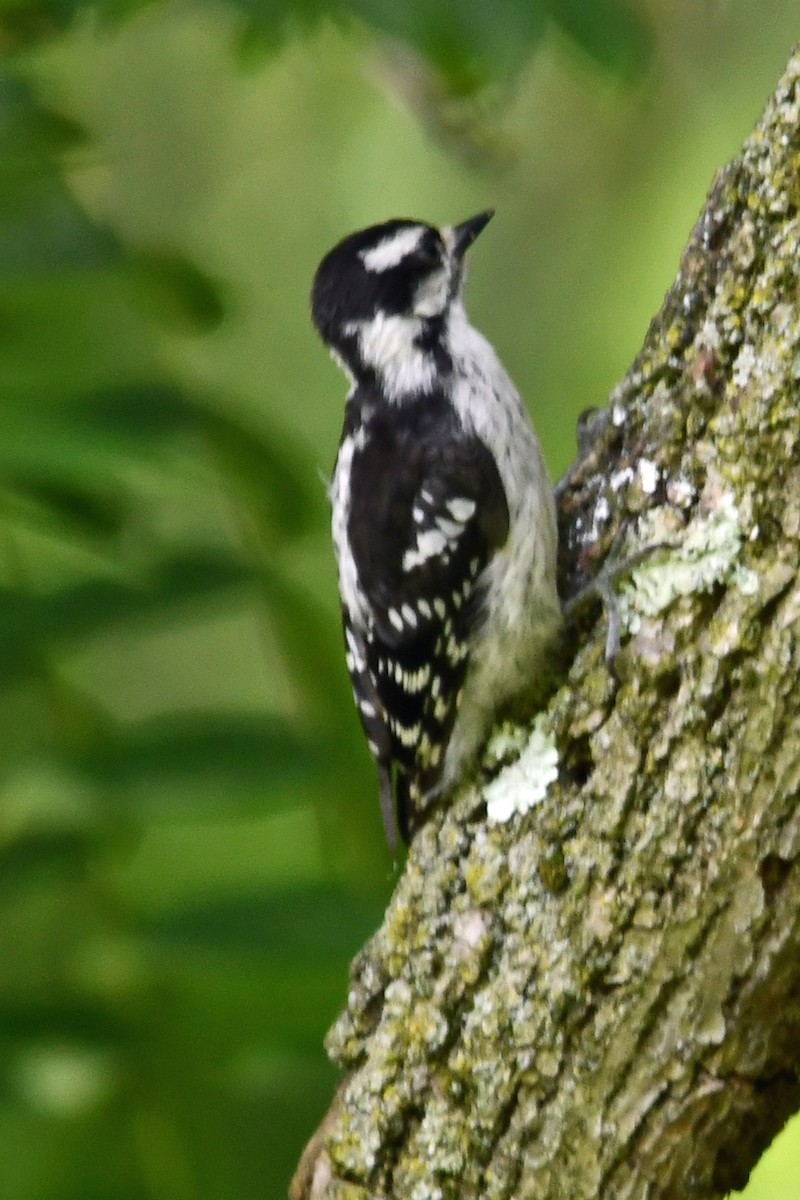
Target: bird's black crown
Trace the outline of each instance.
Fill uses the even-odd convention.
[[[428,224],[406,219],[394,219],[353,233],[337,244],[323,259],[314,278],[311,301],[313,321],[322,339],[338,350],[345,328],[352,323],[367,321],[380,312],[390,315],[412,315],[414,297],[421,282],[430,274],[445,267],[447,253],[440,231]]]

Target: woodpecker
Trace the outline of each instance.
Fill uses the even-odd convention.
[[[465,253],[493,215],[488,210],[460,224],[440,228],[418,221],[397,218],[356,232],[340,241],[323,259],[314,278],[311,301],[313,324],[351,383],[330,494],[347,664],[363,729],[378,768],[382,814],[389,846],[395,850],[398,829],[407,843],[430,802],[459,782],[499,713],[531,691],[561,624],[561,611],[556,589],[556,524],[553,491],[534,429],[519,395],[489,342],[468,321],[462,301]]]

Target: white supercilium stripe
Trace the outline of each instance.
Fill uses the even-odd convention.
[[[367,270],[377,273],[381,273],[399,264],[405,257],[416,249],[425,230],[420,226],[407,226],[398,230],[370,249],[361,251],[360,256]]]

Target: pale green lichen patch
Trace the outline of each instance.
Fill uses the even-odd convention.
[[[524,750],[528,737],[528,730],[523,726],[506,721],[496,728],[487,744],[485,754],[485,762],[490,766],[497,766],[518,755]]]
[[[634,635],[641,628],[642,618],[657,616],[679,597],[708,591],[720,583],[731,584],[747,595],[755,594],[758,588],[758,578],[755,572],[745,567],[740,558],[744,537],[739,512],[733,494],[727,490],[717,497],[713,508],[695,517],[679,541],[673,542],[674,534],[665,530],[665,510],[653,509],[641,518],[639,534],[642,543],[655,545],[667,539],[673,544],[663,551],[657,550],[634,569],[620,590],[619,605],[623,627]]]
[[[535,720],[526,744],[516,761],[508,765],[485,789],[488,819],[492,823],[506,822],[515,814],[524,814],[544,798],[550,785],[558,776],[558,751],[552,735],[546,726],[543,715],[539,714]]]

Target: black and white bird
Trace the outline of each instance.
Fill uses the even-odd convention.
[[[489,210],[458,225],[439,229],[418,221],[396,219],[355,232],[332,249],[317,269],[312,292],[313,324],[352,383],[330,494],[347,660],[360,717],[379,772],[382,813],[389,845],[395,847],[397,828],[407,842],[428,802],[455,785],[475,756],[498,713],[532,689],[562,618],[556,588],[556,526],[553,492],[529,415],[491,345],[468,321],[461,298],[465,252],[493,215]]]

